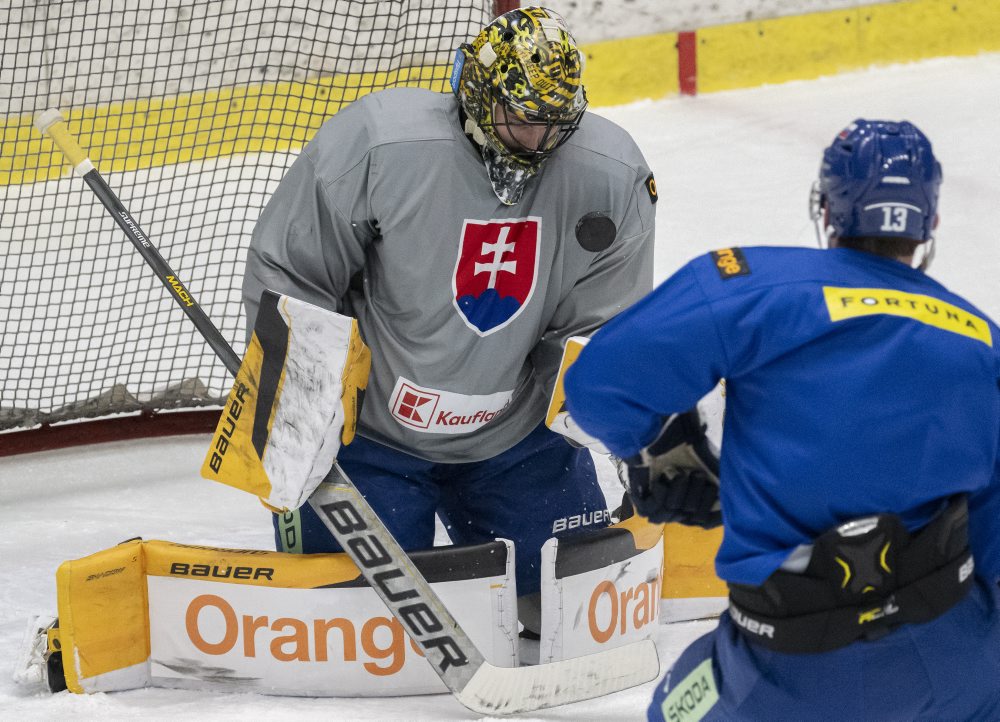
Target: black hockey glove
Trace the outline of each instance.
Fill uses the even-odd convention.
[[[669,416],[656,439],[636,455],[624,460],[619,466],[619,473],[629,492],[636,511],[655,523],[673,522],[709,529],[721,525],[722,519],[719,498],[719,469],[718,452],[705,436],[705,427],[697,410],[694,408],[686,412]]]

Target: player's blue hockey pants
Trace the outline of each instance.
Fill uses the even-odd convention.
[[[832,652],[813,654],[789,654],[770,651],[747,641],[727,614],[723,614],[717,629],[695,641],[683,653],[657,689],[648,711],[648,720],[674,722],[764,720],[771,722],[793,721],[882,722],[995,722],[1000,719],[1000,592],[979,581],[962,601],[929,623],[903,625],[877,641],[860,641]]]
[[[433,547],[437,511],[454,544],[476,544],[504,537],[515,543],[517,595],[533,594],[539,591],[540,548],[553,535],[553,528],[599,528],[608,525],[607,504],[598,482],[590,451],[571,447],[563,438],[541,425],[514,447],[488,460],[468,463],[436,463],[415,457],[358,436],[340,452],[338,462],[403,548],[409,550]],[[277,549],[305,553],[337,552],[342,550],[308,504],[293,513],[297,518],[274,516]],[[291,540],[284,538],[289,527],[295,530]],[[577,515],[578,519],[563,523],[556,522]]]

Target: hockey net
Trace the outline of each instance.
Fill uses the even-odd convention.
[[[496,15],[519,3],[445,1],[371,2],[312,0],[135,0],[126,4],[115,0],[15,1],[0,13],[0,114],[4,128],[0,161],[0,432],[84,418],[220,405],[231,383],[228,374],[85,186],[33,126],[35,113],[58,106],[96,165],[232,345],[241,353],[245,344],[240,289],[246,246],[259,212],[298,151],[325,119],[359,96],[387,86],[414,85],[445,92],[454,49]]]

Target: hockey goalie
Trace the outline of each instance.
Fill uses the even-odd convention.
[[[493,666],[517,668],[519,630],[538,637],[541,662],[588,655],[648,637],[657,614],[662,558],[659,528],[636,516],[613,529],[591,455],[562,409],[547,417],[567,338],[588,335],[651,289],[655,191],[652,173],[627,132],[586,110],[582,54],[559,15],[530,6],[501,15],[455,53],[451,95],[404,87],[366,95],[325,123],[282,179],[254,229],[243,284],[250,341],[203,466],[203,476],[257,495],[272,512],[277,552],[196,548],[138,539],[60,568],[60,622],[44,634],[48,657],[60,650],[67,685],[75,691],[115,690],[144,685],[241,687],[282,694],[402,694],[456,689],[488,711],[516,711],[596,694],[548,672],[552,699],[514,702],[495,703],[474,692],[484,665],[470,665],[472,680],[451,678],[481,651]],[[440,620],[451,618],[418,586],[399,586],[415,576],[377,536],[357,533],[382,524],[449,608],[466,612],[458,624],[475,645],[451,638]],[[627,657],[594,665],[626,686],[655,676],[655,653],[632,661],[644,670],[629,677]],[[332,465],[364,500],[322,501]],[[434,551],[435,517],[456,546]],[[347,665],[337,676],[318,663]],[[435,650],[434,670],[419,655]],[[404,628],[417,644],[402,643]],[[391,688],[377,678],[393,675]]]

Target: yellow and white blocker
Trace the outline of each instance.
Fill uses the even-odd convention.
[[[580,428],[570,415],[566,407],[564,384],[564,378],[567,370],[577,358],[589,339],[585,337],[574,336],[567,339],[546,415],[545,424],[553,431],[562,435],[572,444],[579,447],[586,447],[600,454],[608,455],[610,453],[603,443]]]
[[[291,510],[302,505],[328,473],[341,447],[352,442],[370,369],[370,351],[361,339],[357,320],[271,291],[263,292],[253,334],[201,470],[202,476],[255,494],[272,510]]]

